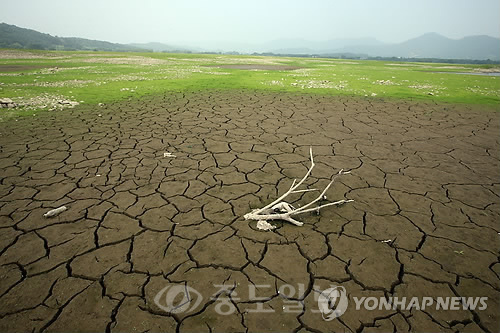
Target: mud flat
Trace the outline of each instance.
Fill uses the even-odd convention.
[[[31,71],[37,69],[43,68],[43,66],[39,66],[19,65],[2,65],[4,64],[0,65],[0,72],[14,72]]]
[[[427,104],[420,102],[358,99],[243,92],[172,93],[135,102],[122,102],[99,107],[81,106],[62,112],[45,112],[0,123],[0,331],[130,331],[235,332],[240,331],[431,332],[497,332],[499,327],[500,281],[499,249],[500,191],[500,114],[484,107]],[[241,216],[271,201],[288,189],[293,178],[302,177],[309,165],[308,152],[312,145],[316,164],[308,185],[321,189],[340,168],[352,171],[333,185],[326,199],[354,199],[350,204],[322,209],[320,214],[299,216],[304,227],[278,223],[276,231],[262,232]],[[355,297],[362,298],[487,297],[486,309],[460,310],[397,308],[356,309]],[[318,310],[318,292],[334,285],[346,291],[349,305],[340,318],[326,321]],[[195,289],[197,303],[168,314],[168,290],[180,285]],[[315,192],[297,194],[295,206],[311,201]],[[44,213],[64,205],[68,210],[46,219]]]

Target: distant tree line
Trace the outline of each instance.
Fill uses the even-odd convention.
[[[391,57],[368,57],[367,60],[395,61],[406,62],[415,62],[438,63],[462,64],[500,64],[500,61],[497,61],[488,59],[484,60],[464,59],[452,59],[430,58],[413,58]]]
[[[329,54],[288,54],[268,52],[255,52],[250,55],[259,56],[290,57],[320,58],[340,59],[359,60],[372,60],[398,62],[414,62],[437,63],[464,64],[485,64],[496,65],[500,64],[500,61],[497,61],[488,59],[484,60],[464,59],[453,59],[431,58],[417,58],[395,57],[374,57],[365,55],[361,55],[349,53]],[[200,52],[200,54],[222,54],[231,55],[248,54],[246,53],[241,53],[234,51],[229,52]],[[186,51],[182,51],[179,53],[187,53]]]
[[[251,55],[270,56],[295,57],[320,58],[345,59],[356,60],[376,60],[381,61],[404,62],[415,62],[438,63],[463,64],[489,64],[493,65],[500,64],[500,61],[487,59],[485,60],[463,59],[453,59],[431,58],[417,58],[395,57],[376,57],[364,55],[360,55],[348,53],[348,54],[343,53],[335,54],[284,54],[268,52],[258,53],[255,52]]]

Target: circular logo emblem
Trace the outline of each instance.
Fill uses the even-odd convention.
[[[347,308],[348,302],[347,295],[344,287],[340,286],[333,286],[321,292],[318,298],[318,307],[322,314],[323,319],[326,321],[330,321],[344,314]]]
[[[192,311],[197,308],[200,304],[202,300],[202,295],[196,290],[186,285],[169,285],[158,292],[154,299],[155,304],[163,310],[169,313],[181,313],[185,312]],[[164,298],[165,304],[162,304],[163,296]]]

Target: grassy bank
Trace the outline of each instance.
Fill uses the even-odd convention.
[[[61,100],[74,101],[84,104],[105,103],[169,91],[195,91],[209,89],[241,89],[294,92],[299,93],[413,99],[428,101],[475,104],[500,105],[500,77],[452,73],[478,73],[490,71],[500,71],[500,67],[487,66],[416,63],[394,63],[377,61],[344,60],[312,58],[293,58],[217,55],[146,53],[64,52],[0,50],[0,98],[10,98],[19,106],[15,109],[1,109],[3,114],[17,114],[37,112],[41,110],[62,108]],[[227,65],[252,65],[257,69],[220,68]],[[279,70],[282,65],[299,67],[293,70]]]

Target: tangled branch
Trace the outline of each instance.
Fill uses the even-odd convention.
[[[339,205],[354,201],[352,200],[341,200],[321,205],[317,207],[310,207],[324,198],[325,194],[337,178],[342,175],[348,174],[351,172],[344,172],[342,168],[336,175],[334,175],[330,182],[318,196],[318,197],[307,204],[299,208],[295,208],[290,204],[285,201],[285,198],[291,194],[308,192],[313,191],[319,191],[316,189],[298,189],[310,175],[315,165],[311,146],[310,151],[310,160],[311,164],[307,172],[299,182],[295,179],[287,192],[271,203],[261,208],[253,210],[253,211],[244,215],[245,220],[255,220],[259,221],[278,220],[286,221],[298,226],[303,226],[302,222],[295,220],[292,216],[314,211],[318,211],[322,208],[326,207]]]

